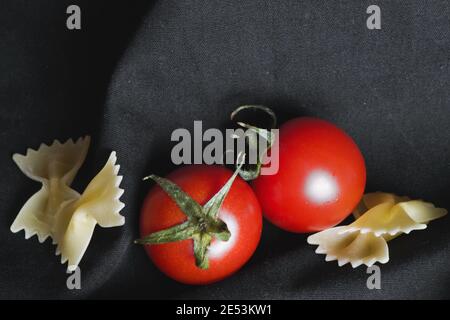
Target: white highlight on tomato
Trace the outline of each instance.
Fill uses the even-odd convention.
[[[208,250],[208,257],[214,259],[219,259],[229,251],[233,247],[235,242],[236,242],[239,229],[237,222],[233,216],[222,212],[219,218],[225,222],[231,234],[230,238],[226,241],[222,241],[218,239],[214,239],[210,246]]]
[[[318,169],[311,172],[306,179],[305,186],[305,192],[307,199],[316,204],[321,204],[332,201],[337,199],[339,192],[339,188],[336,179],[327,171],[320,169]]]

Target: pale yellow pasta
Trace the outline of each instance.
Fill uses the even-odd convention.
[[[11,232],[17,232],[24,229],[26,239],[36,234],[40,242],[51,236],[53,244],[57,244],[56,255],[61,254],[61,263],[68,262],[68,268],[71,272],[77,267],[89,244],[96,225],[98,224],[102,227],[111,227],[124,225],[125,219],[119,212],[125,205],[119,200],[124,191],[119,188],[122,177],[118,175],[119,167],[116,163],[116,153],[112,152],[104,167],[89,184],[81,195],[69,187],[86,156],[90,139],[88,137],[79,139],[76,143],[70,140],[62,144],[56,140],[51,146],[42,145],[37,151],[29,149],[25,156],[16,154],[12,158],[24,173],[32,179],[42,183],[41,189],[28,200],[22,208],[11,226]]]
[[[388,199],[384,202],[378,201],[374,201],[368,205],[370,209],[362,215],[354,222],[347,227],[343,232],[348,232],[359,231],[362,233],[373,233],[378,236],[387,234],[393,236],[403,233],[407,234],[414,230],[422,230],[426,228],[429,221],[439,218],[447,214],[447,210],[442,208],[436,208],[433,204],[418,200],[409,200],[403,202],[401,198],[393,199],[379,196],[378,199]]]
[[[62,144],[57,140],[50,146],[43,144],[36,150],[28,149],[26,155],[14,154],[13,159],[18,166],[25,175],[34,180],[42,183],[42,188],[29,199],[22,208],[11,226],[11,231],[15,233],[21,230],[25,230],[25,238],[27,239],[36,234],[41,243],[52,234],[51,229],[55,219],[55,214],[60,208],[63,202],[75,199],[80,195],[75,191],[69,187],[75,176],[85,159],[90,143],[90,137],[88,136],[73,142],[71,139]]]
[[[365,195],[353,214],[357,219],[352,224],[328,229],[309,236],[307,242],[318,246],[316,253],[321,254],[326,254],[326,261],[338,260],[339,266],[349,263],[354,267],[364,264],[370,266],[375,262],[386,263],[389,259],[387,242],[404,233],[408,233],[414,230],[421,230],[426,228],[428,222],[448,214],[446,209],[436,207],[432,204],[419,200],[411,200],[407,197],[400,197],[393,194],[377,192]]]
[[[57,254],[61,254],[61,259],[62,263],[68,262],[68,270],[75,270],[88,246],[94,230],[97,223],[102,227],[112,227],[124,225],[125,220],[123,216],[118,213],[125,206],[119,199],[123,192],[119,187],[122,177],[118,175],[119,167],[116,163],[116,153],[112,152],[107,162],[103,168],[89,184],[78,200],[67,202],[58,214],[58,222],[55,229],[55,235],[57,246]]]
[[[339,267],[349,263],[355,268],[363,264],[369,266],[377,262],[386,263],[389,261],[389,255],[387,243],[383,237],[378,237],[370,233],[364,234],[357,232],[342,232],[348,227],[340,226],[322,231],[309,236],[307,240],[309,244],[317,245],[316,254],[326,254],[325,261],[330,261],[337,260]]]
[[[403,196],[398,196],[394,194],[390,193],[378,192],[374,192],[372,193],[368,193],[363,195],[362,199],[357,207],[354,209],[353,214],[354,218],[357,219],[368,210],[374,207],[379,204],[384,203],[388,203],[395,204],[399,202],[411,200],[407,197]]]

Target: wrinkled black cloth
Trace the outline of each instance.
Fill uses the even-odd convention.
[[[142,298],[269,299],[381,299],[450,298],[450,221],[448,217],[431,223],[426,231],[416,231],[389,242],[390,262],[381,266],[382,290],[368,290],[366,268],[338,267],[336,262],[325,262],[306,241],[307,235],[290,234],[265,223],[261,242],[253,258],[237,274],[217,284],[198,287],[178,284],[161,274],[152,264],[141,247],[131,243],[138,235],[138,220],[140,205],[151,184],[141,182],[141,177],[152,172],[164,175],[174,168],[170,161],[170,133],[177,128],[193,129],[193,120],[202,120],[204,128],[227,128],[230,111],[241,104],[262,104],[273,107],[283,120],[296,116],[311,115],[330,120],[344,129],[355,139],[365,156],[368,178],[366,191],[381,190],[431,201],[442,207],[450,207],[450,71],[450,6],[448,1],[376,1],[381,10],[381,30],[368,30],[366,9],[373,2],[364,0],[330,1],[299,0],[285,1],[256,0],[252,1],[100,1],[0,0],[0,161],[2,172],[0,184],[0,298]],[[70,291],[66,287],[67,275],[49,240],[41,244],[34,238],[25,241],[23,232],[13,235],[8,229],[22,205],[40,187],[20,172],[11,159],[13,152],[25,153],[27,147],[37,148],[40,143],[79,137],[90,133],[94,141],[73,187],[80,192],[102,166],[111,150],[117,151],[123,181],[126,223],[124,227],[105,229],[97,227],[90,245],[81,263],[83,289]],[[66,28],[66,7],[71,4],[80,5],[82,12],[82,30],[71,31]]]

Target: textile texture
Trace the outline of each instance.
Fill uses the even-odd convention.
[[[138,237],[138,220],[141,203],[151,184],[140,179],[149,173],[166,174],[176,167],[170,162],[171,132],[178,127],[193,130],[193,120],[202,120],[204,128],[225,128],[230,126],[229,113],[241,104],[263,104],[273,108],[282,121],[296,116],[311,115],[332,121],[352,136],[361,149],[367,165],[367,192],[380,190],[427,200],[441,207],[450,208],[450,6],[447,0],[376,1],[381,10],[381,31],[366,28],[367,7],[374,3],[365,0],[327,1],[302,0],[272,1],[167,0],[161,1],[52,1],[0,0],[0,161],[2,172],[0,187],[0,298],[111,298],[254,299],[385,299],[450,298],[450,221],[448,217],[431,223],[427,229],[402,236],[389,243],[390,263],[381,266],[382,290],[368,290],[366,268],[338,267],[336,262],[325,262],[306,241],[307,235],[286,233],[265,221],[261,242],[254,256],[238,273],[219,283],[207,286],[187,286],[176,283],[160,273],[133,239]],[[122,228],[98,228],[80,265],[82,272],[82,290],[68,290],[66,268],[54,254],[55,247],[48,241],[40,245],[36,238],[25,240],[24,233],[13,234],[8,229],[24,203],[40,186],[23,175],[12,161],[11,155],[59,139],[75,138],[90,133],[93,141],[86,161],[75,181],[74,188],[80,192],[106,161],[110,150],[116,150],[123,180],[126,224]],[[76,3],[82,11],[82,30],[67,30],[66,7]]]

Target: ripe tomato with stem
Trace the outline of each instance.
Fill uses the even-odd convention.
[[[256,132],[262,137],[270,140],[270,145],[277,141],[279,154],[278,158],[271,156],[269,160],[279,162],[273,167],[278,167],[276,174],[260,175],[260,167],[256,166],[254,170],[247,171],[243,177],[247,177],[252,180],[252,185],[262,207],[264,216],[271,222],[282,229],[293,232],[315,232],[335,226],[348,216],[357,205],[363,195],[366,179],[366,171],[364,159],[358,147],[351,137],[331,122],[317,118],[309,117],[298,117],[288,121],[280,127],[278,139],[274,139],[269,130],[255,127],[245,123],[237,123]],[[240,112],[244,110],[262,110],[272,118],[273,127],[277,126],[275,113],[267,107],[261,106],[241,106],[232,113],[232,119]],[[261,163],[267,163],[267,153],[270,149],[262,152]]]
[[[190,165],[176,170],[168,175],[166,179],[153,175],[149,177],[159,184],[153,187],[148,194],[141,209],[140,224],[140,231],[142,238],[135,242],[145,245],[146,252],[157,267],[170,278],[186,284],[209,284],[226,278],[241,268],[251,257],[259,243],[262,227],[262,217],[260,205],[251,187],[238,176],[239,167],[234,174],[224,167],[215,165]]]

